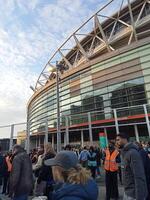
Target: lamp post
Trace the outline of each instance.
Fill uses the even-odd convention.
[[[61,64],[59,64],[56,60],[56,68],[50,68],[49,70],[50,72],[54,72],[55,70],[56,74],[56,90],[57,106],[57,152],[61,151],[61,136],[60,121],[60,105],[59,90],[59,81],[60,77],[59,76],[59,72],[60,70],[64,70],[65,68],[65,66]]]
[[[61,137],[60,122],[60,109],[59,94],[59,71],[60,65],[59,67],[58,62],[56,62],[56,89],[57,103],[57,152],[61,151]]]

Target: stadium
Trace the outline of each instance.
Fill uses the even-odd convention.
[[[37,81],[33,94],[28,103],[28,129],[30,133],[30,140],[33,147],[37,146],[43,143],[47,133],[47,140],[52,142],[55,146],[57,142],[57,118],[58,114],[57,109],[58,108],[57,101],[59,95],[60,128],[61,134],[61,142],[62,146],[69,143],[83,145],[90,142],[94,143],[98,142],[100,132],[104,132],[108,139],[113,139],[118,131],[128,132],[133,140],[148,140],[150,136],[150,125],[149,121],[150,115],[150,0],[111,0],[83,24],[57,49],[44,67]],[[60,66],[58,79],[55,69]],[[57,93],[56,86],[59,86],[59,94]]]

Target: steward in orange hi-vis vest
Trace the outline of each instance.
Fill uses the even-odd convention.
[[[118,165],[116,161],[116,157],[118,156],[119,152],[116,150],[114,150],[111,154],[110,152],[109,148],[108,150],[107,148],[105,152],[106,154],[104,165],[105,170],[113,172],[118,171]]]

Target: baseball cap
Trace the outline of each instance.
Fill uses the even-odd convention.
[[[45,160],[44,164],[47,166],[60,166],[66,170],[71,169],[69,168],[74,168],[76,167],[78,163],[78,159],[76,154],[74,152],[70,151],[62,151],[58,153],[55,158],[50,159],[46,160]]]

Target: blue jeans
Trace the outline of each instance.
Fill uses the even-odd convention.
[[[28,195],[24,194],[25,195],[18,196],[13,198],[13,200],[28,200]]]

